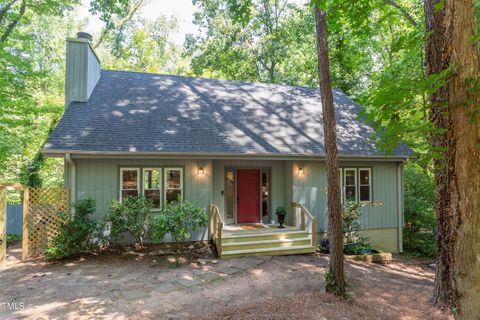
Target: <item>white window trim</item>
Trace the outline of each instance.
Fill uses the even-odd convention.
[[[345,190],[344,195],[345,193],[345,202],[347,201],[346,196],[346,186],[347,188],[346,179],[347,175],[346,172],[349,171],[354,171],[355,197],[356,198],[352,201],[355,202],[357,202],[359,198],[358,197],[359,188],[358,187],[358,181],[357,176],[358,172],[357,168],[344,168],[343,171],[344,172],[343,177],[343,183]],[[349,186],[351,186],[350,184]]]
[[[122,202],[122,194],[124,190],[135,190],[133,189],[123,189],[123,172],[126,171],[137,171],[137,190],[139,194],[140,194],[142,187],[142,180],[140,174],[140,168],[136,167],[121,167],[123,168],[120,168],[119,190],[120,188],[119,197],[120,202]]]
[[[164,175],[163,173],[164,181],[163,199],[163,203],[166,204],[167,204],[167,198],[166,200],[167,192],[167,180],[168,182],[167,176],[167,172],[170,170],[179,170],[180,172],[180,186],[181,196],[183,200],[185,196],[184,193],[184,189],[183,172],[183,168],[179,167],[164,167]]]
[[[160,201],[159,208],[152,208],[152,211],[159,211],[164,203],[162,193],[162,186],[163,186],[162,182],[163,172],[163,168],[159,167],[146,167],[142,169],[141,189],[141,193],[144,197],[145,195],[145,190],[156,190],[154,189],[145,189],[144,184],[144,179],[145,171],[150,170],[158,170],[159,172],[159,183]]]
[[[358,198],[359,202],[364,203],[372,202],[372,172],[371,168],[359,168],[358,171],[359,178],[358,181],[359,186],[358,187]],[[361,200],[360,197],[360,187],[363,186],[368,186],[369,188],[369,200]],[[368,181],[369,179],[369,183],[368,185],[362,184],[364,185],[361,184],[360,173],[362,171],[367,171],[369,172]]]

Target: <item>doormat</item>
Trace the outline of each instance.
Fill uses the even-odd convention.
[[[242,225],[241,228],[244,229],[259,229],[266,228],[262,225]]]

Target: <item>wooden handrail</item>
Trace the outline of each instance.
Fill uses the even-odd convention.
[[[221,244],[222,246],[222,232],[224,224],[223,218],[218,207],[214,204],[210,204],[210,235],[216,246],[217,252],[220,257],[222,250]]]
[[[300,217],[300,229],[303,230],[307,231],[305,225],[305,218],[309,219],[311,221],[312,237],[312,244],[316,249],[317,243],[317,229],[317,220],[315,216],[313,216],[303,204],[297,202],[293,202],[291,203],[292,209],[292,224],[295,228],[296,226],[296,212],[297,208],[300,208],[301,212]]]
[[[214,208],[215,208],[215,209],[217,213],[218,219],[223,225],[224,223],[223,218],[217,205],[213,204],[209,205]]]

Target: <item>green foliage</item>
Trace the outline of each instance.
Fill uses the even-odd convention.
[[[376,207],[384,204],[377,202],[359,202],[347,201],[344,207],[342,213],[343,225],[343,230],[344,240],[346,244],[364,242],[366,241],[360,237],[359,232],[361,228],[361,225],[359,221],[361,214],[360,210],[364,207]]]
[[[313,28],[306,34],[306,21],[311,28],[313,20],[305,20],[303,14],[308,12],[308,8],[299,8],[285,0],[280,1],[262,0],[249,1],[211,0],[196,1],[197,11],[195,15],[194,22],[202,32],[199,37],[188,36],[185,42],[185,48],[184,55],[192,59],[191,66],[193,72],[197,75],[230,79],[279,83],[291,83],[290,78],[297,78],[306,76],[295,73],[296,69],[301,68],[307,54],[314,58],[315,46],[305,47],[295,46],[299,42],[303,44],[303,39],[309,38],[310,44],[314,44],[314,37]],[[311,75],[306,75],[310,81]]]
[[[44,163],[46,158],[44,157],[42,153],[38,153],[37,155],[30,164],[26,164],[22,169],[21,174],[21,182],[25,185],[32,188],[37,187],[41,187],[42,181],[40,175],[40,171]]]
[[[132,236],[137,245],[143,246],[148,235],[151,223],[151,215],[152,203],[146,198],[142,196],[137,196],[133,197],[126,197],[120,202],[116,200],[112,200],[110,204],[110,210],[106,215],[104,219],[102,228],[107,234],[103,239],[104,244],[109,244],[119,240],[120,237],[127,233]]]
[[[79,0],[42,1],[20,0],[0,0],[0,176],[0,182],[21,182],[33,186],[57,187],[63,183],[63,161],[59,159],[42,159],[39,155],[49,133],[63,113],[64,105],[65,38],[74,36],[76,32],[83,28],[85,21],[76,21],[76,12],[72,12],[80,4]],[[127,18],[119,9],[122,4],[131,5],[134,1],[118,1],[119,5],[114,1],[92,1],[92,6],[101,16],[105,11],[112,22]],[[165,36],[164,30],[158,30],[158,37]]]
[[[277,216],[278,214],[285,215],[287,213],[286,209],[283,207],[277,207],[276,212]]]
[[[63,161],[56,159],[49,159],[44,161],[40,158],[39,153],[50,130],[59,118],[63,110],[65,39],[72,31],[73,25],[71,12],[57,11],[70,8],[61,4],[74,3],[65,1],[51,2],[47,5],[56,7],[50,10],[40,8],[48,4],[41,0],[37,9],[29,5],[25,14],[10,34],[7,41],[0,43],[0,88],[0,156],[0,182],[28,182],[34,185],[57,186],[62,182]]]
[[[156,241],[161,241],[167,234],[171,234],[172,238],[177,242],[190,239],[191,235],[191,232],[194,232],[200,228],[206,227],[208,223],[208,215],[205,210],[188,201],[182,200],[180,196],[177,201],[173,201],[164,206],[155,218],[153,226],[152,238]]]
[[[74,212],[73,216],[67,212],[60,213],[66,218],[66,222],[60,226],[58,235],[48,243],[48,245],[44,252],[45,256],[47,260],[56,260],[78,256],[80,254],[88,251],[94,248],[93,238],[97,229],[97,223],[91,219],[91,215],[96,211],[96,201],[92,198],[87,198],[78,201],[73,204]]]
[[[112,29],[115,25],[114,21],[123,18],[127,16],[131,7],[131,1],[127,0],[93,0],[90,4],[90,12],[95,15],[98,14],[103,22],[105,22],[107,29]]]
[[[404,201],[405,224],[404,229],[404,249],[406,253],[423,257],[435,257],[435,185],[433,175],[429,170],[415,163],[411,163],[405,166],[404,173],[405,192]]]
[[[361,242],[353,243],[346,243],[344,246],[344,253],[348,255],[360,255],[369,254],[372,252],[373,248],[370,244],[362,241]]]
[[[102,44],[97,50],[103,67],[107,69],[125,70],[142,72],[165,73],[185,73],[188,69],[187,63],[180,57],[180,49],[172,41],[171,36],[178,28],[178,22],[176,18],[172,17],[160,16],[154,22],[150,22],[143,19],[133,19],[122,25],[122,27],[105,35]]]
[[[351,254],[355,255],[360,254],[369,254],[373,250],[372,246],[368,243],[368,239],[361,237],[359,231],[361,230],[361,226],[359,220],[361,216],[360,209],[367,206],[374,207],[382,205],[381,203],[370,202],[368,203],[360,203],[351,201],[347,201],[342,212],[343,224],[344,250],[344,254]]]
[[[328,292],[333,294],[337,296],[341,296],[346,299],[350,298],[349,294],[346,292],[342,295],[339,288],[333,272],[329,269],[325,274],[326,290]]]
[[[7,234],[6,240],[7,242],[7,247],[15,243],[15,242],[20,241],[22,240],[22,236],[17,234]]]
[[[361,204],[352,201],[348,201],[345,205],[342,213],[343,225],[342,223],[344,240],[346,244],[350,244],[358,242],[359,238],[360,238],[359,233],[361,226],[358,220],[360,218],[361,214],[359,210],[361,208]]]

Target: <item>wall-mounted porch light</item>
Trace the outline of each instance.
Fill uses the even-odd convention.
[[[198,170],[198,175],[204,175],[205,174],[204,169],[203,167],[199,167]]]
[[[304,168],[303,167],[299,167],[298,172],[299,177],[300,175],[304,175]]]

